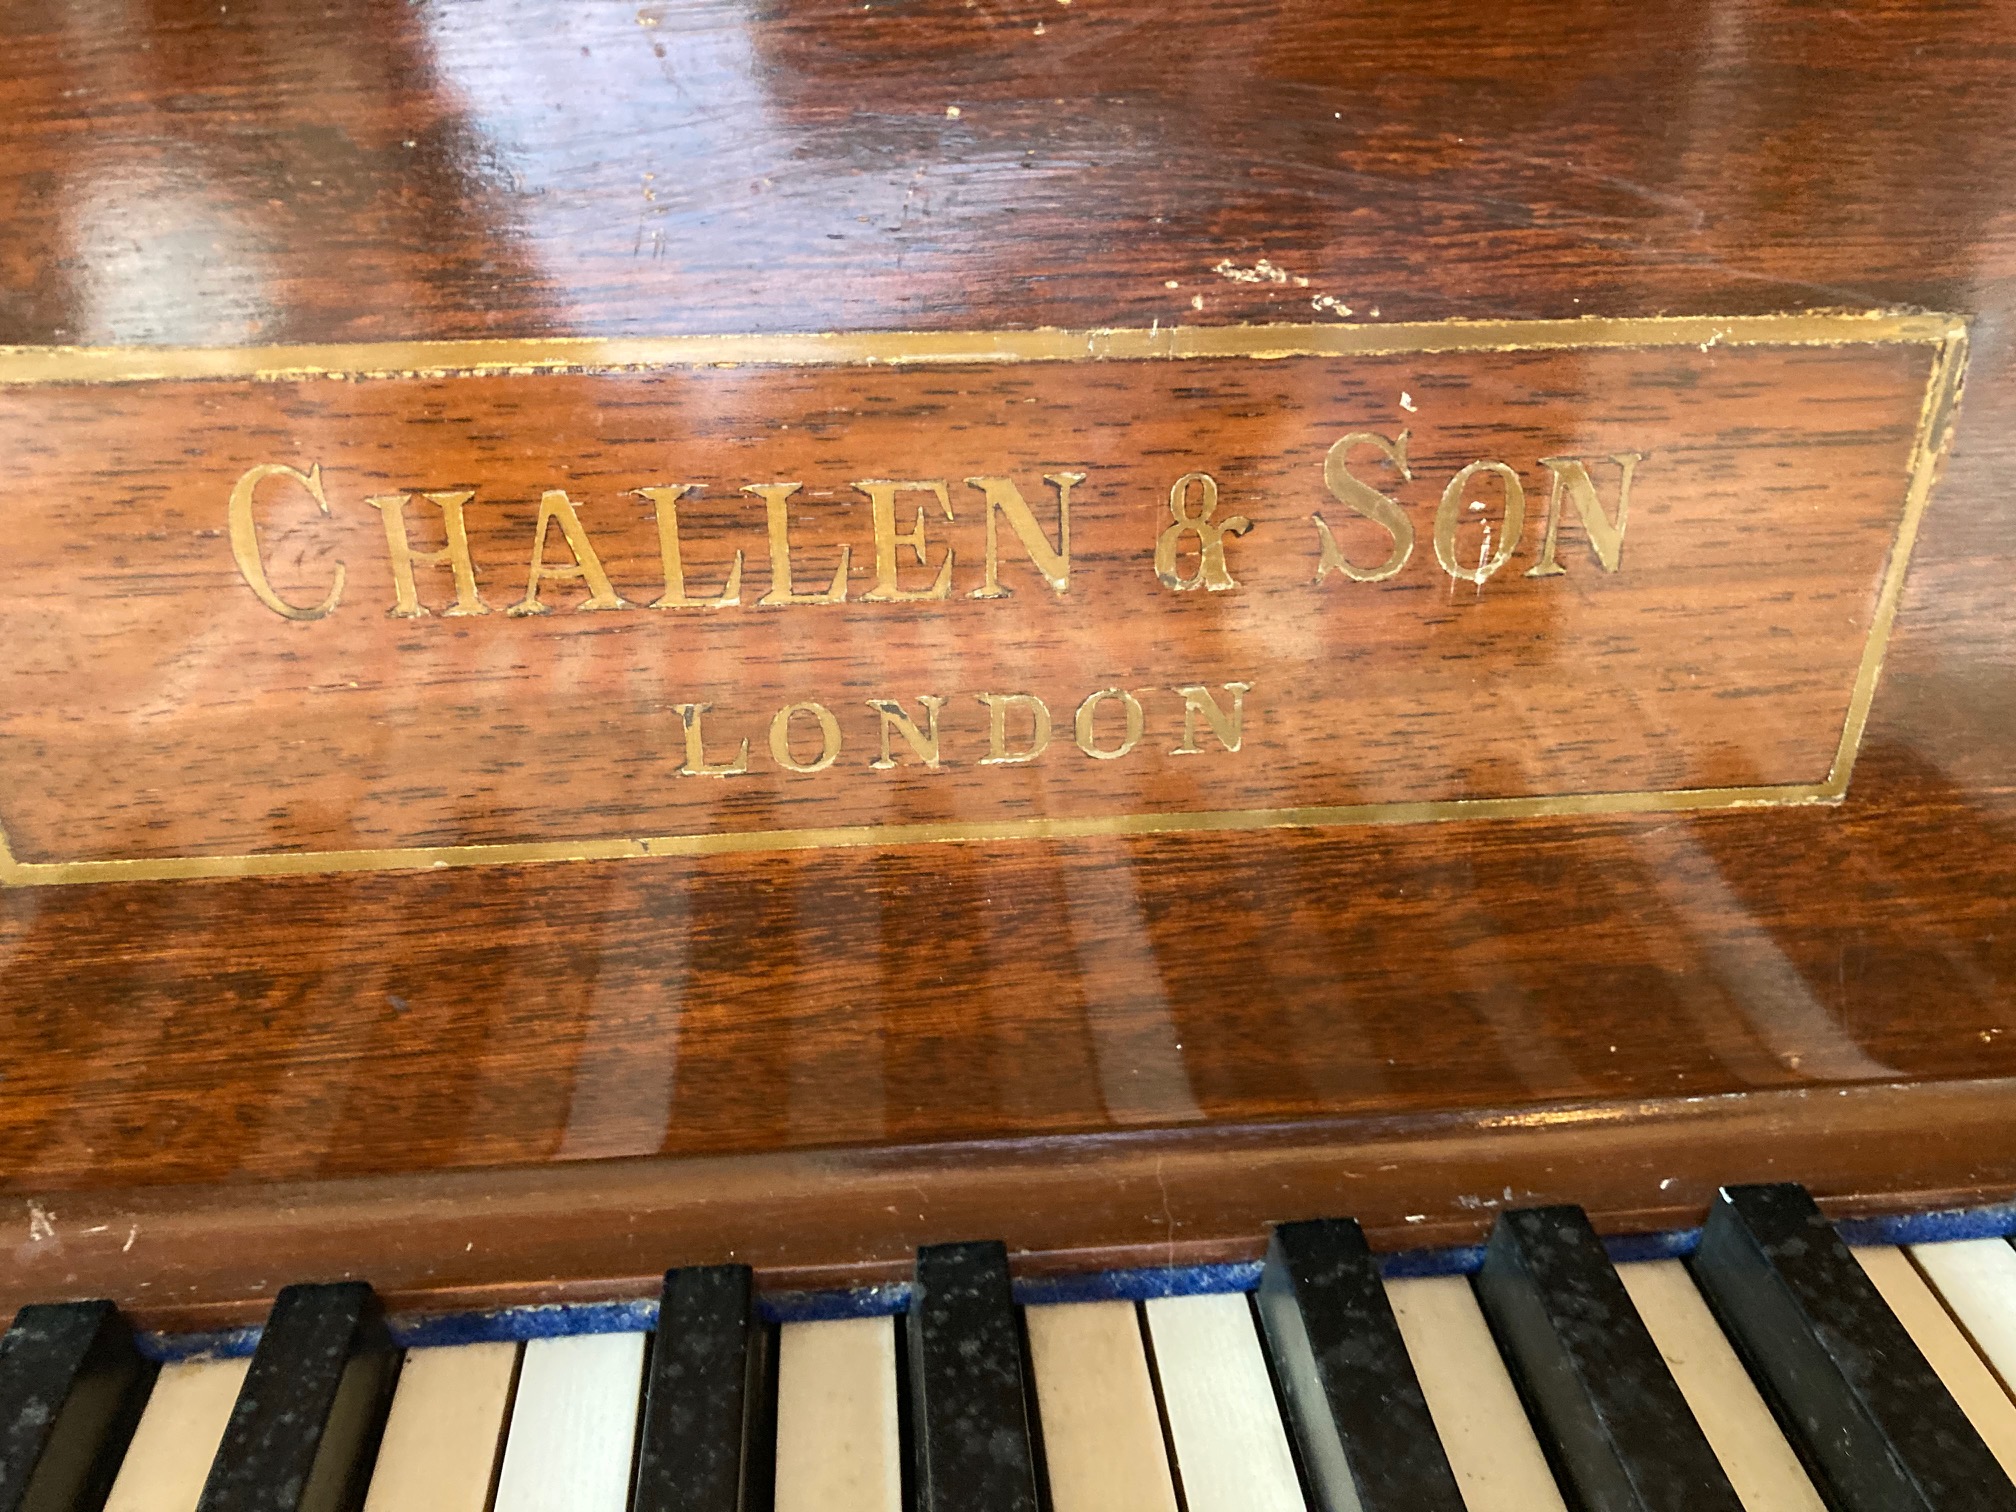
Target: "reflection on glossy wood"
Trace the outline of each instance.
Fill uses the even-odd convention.
[[[0,569],[0,638],[23,647],[0,681],[0,772],[36,770],[35,804],[0,811],[17,884],[588,860],[777,849],[1722,807],[1819,801],[1845,791],[1942,431],[1962,333],[1940,318],[1765,321],[1414,326],[1389,338],[1420,350],[1325,353],[1329,328],[1243,328],[1223,356],[1056,359],[983,332],[962,339],[999,360],[883,369],[863,360],[777,367],[794,349],[748,349],[744,367],[372,377],[429,355],[397,346],[310,354],[363,367],[363,378],[29,384],[0,391],[0,439],[40,437],[13,482],[45,499]],[[699,553],[737,584],[693,613],[680,563]],[[79,538],[100,542],[119,569],[81,582],[64,565]],[[831,589],[794,590],[809,561],[838,561]],[[715,434],[666,440],[691,411],[716,414]],[[1391,572],[1351,566],[1371,543],[1391,551]],[[1412,386],[1436,397],[1410,418],[1391,398]],[[1363,482],[1365,468],[1389,450],[1400,475]],[[142,717],[173,679],[178,711]],[[896,495],[932,518],[898,529]]]
[[[2007,342],[1982,341],[1948,465],[1919,538],[1851,794],[1840,808],[1069,842],[0,893],[0,1167],[12,1195],[9,1296],[100,1284],[124,1297],[243,1308],[284,1280],[385,1264],[406,1296],[631,1280],[778,1236],[774,1265],[894,1267],[916,1242],[1018,1230],[1041,1250],[1256,1246],[1262,1220],[1333,1212],[1341,1195],[1392,1245],[1406,1226],[1471,1235],[1494,1203],[1577,1200],[1619,1227],[1696,1219],[1716,1181],[1793,1175],[1852,1206],[2009,1195],[2016,907],[2003,875],[2016,835],[2016,624],[2006,612],[2016,401]],[[519,4],[90,10],[38,0],[0,11],[0,341],[195,344],[681,332],[1215,325],[1277,321],[1738,314],[1853,306],[1949,310],[1999,331],[2016,282],[2006,185],[2016,139],[2009,17],[1908,1],[1842,17],[1767,0],[1604,8],[1559,0],[1479,25],[1463,6],[1035,4],[889,8]],[[830,1158],[851,1180],[800,1226],[747,1226],[759,1207],[686,1206]],[[1325,1153],[1399,1145],[1424,1159],[1388,1175]],[[16,537],[38,501],[16,489],[0,503]],[[1039,1142],[1124,1130],[1118,1147]],[[362,1197],[407,1199],[401,1228]],[[176,706],[133,704],[136,733]],[[568,1219],[485,1227],[497,1211]],[[1073,1213],[1031,1197],[1095,1194]]]

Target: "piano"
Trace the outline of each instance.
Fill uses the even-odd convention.
[[[1825,10],[1784,0],[1523,7],[1107,0],[27,1],[0,26],[0,1320],[0,1512],[1879,1512],[2016,1507],[2016,630],[2010,582],[2016,20],[1917,0]]]

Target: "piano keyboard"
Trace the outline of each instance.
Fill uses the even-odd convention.
[[[1578,1208],[1529,1209],[1501,1217],[1477,1274],[1384,1279],[1351,1220],[1285,1224],[1273,1234],[1258,1291],[1016,1306],[1000,1244],[939,1245],[920,1252],[908,1313],[764,1325],[745,1269],[676,1270],[666,1277],[657,1330],[395,1350],[369,1289],[361,1284],[290,1286],[277,1300],[251,1359],[146,1363],[117,1311],[104,1302],[25,1307],[0,1347],[0,1512],[843,1512],[1717,1512],[1883,1512],[2016,1508],[2016,1248],[1999,1239],[1849,1250],[1797,1186],[1727,1188],[1691,1257],[1613,1264]]]

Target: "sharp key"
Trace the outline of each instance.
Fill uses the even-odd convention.
[[[1555,1453],[1557,1466],[1591,1512],[1741,1512],[1741,1503],[1581,1209],[1563,1206],[1501,1213],[1475,1284],[1479,1300]]]
[[[24,1306],[0,1343],[0,1512],[94,1512],[103,1504],[144,1403],[155,1369],[138,1355],[128,1325],[109,1301]]]
[[[288,1286],[276,1298],[238,1395],[198,1505],[198,1512],[346,1512],[360,1501],[391,1391],[398,1361],[369,1285],[354,1283]]]
[[[1282,1224],[1273,1231],[1259,1290],[1259,1312],[1310,1480],[1325,1512],[1462,1512],[1464,1506],[1374,1261],[1356,1222],[1346,1219]]]
[[[997,1242],[934,1245],[918,1251],[908,1338],[919,1512],[1037,1512],[1036,1478],[1028,1424],[1020,1334],[1012,1299],[1005,1247]]]
[[[1732,1337],[1845,1512],[2003,1512],[2016,1507],[2016,1490],[1864,1271],[1802,1187],[1783,1185],[1725,1187],[1712,1205],[1692,1271]]]
[[[745,1266],[675,1269],[664,1276],[657,1327],[650,1350],[631,1512],[743,1512],[762,1500],[766,1469],[774,1463],[763,1427],[766,1334],[755,1310],[751,1273]]]

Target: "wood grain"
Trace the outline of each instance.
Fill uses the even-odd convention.
[[[864,825],[906,838],[1064,825],[1253,821],[1401,805],[1734,789],[1723,804],[1788,798],[1749,789],[1824,784],[1834,770],[1862,667],[1882,653],[1881,586],[1899,551],[1938,340],[1875,346],[1853,318],[1799,332],[1837,346],[1661,346],[1292,358],[1208,358],[298,380],[40,384],[0,392],[0,438],[17,488],[42,500],[0,571],[0,638],[19,647],[0,690],[0,774],[35,775],[32,801],[0,812],[15,860],[31,862],[539,844],[664,836],[663,847]],[[459,595],[444,565],[393,566],[383,514],[395,500],[398,541],[442,551],[442,494],[457,498],[473,584]],[[973,478],[1004,479],[1062,565],[1039,568]],[[766,537],[766,503],[741,491],[791,478],[785,550]],[[1554,473],[1571,456],[1601,512],[1590,526]],[[578,573],[584,550],[605,582],[529,580],[533,560]],[[733,572],[736,605],[655,610],[663,595],[713,599]],[[1589,340],[1671,340],[1651,324],[1584,331]],[[871,479],[909,479],[877,524]],[[237,517],[234,484],[276,466]],[[835,592],[845,603],[768,603],[777,594]],[[1606,519],[1627,527],[1599,556],[1590,538]],[[1330,484],[1395,512],[1382,526]],[[107,565],[84,575],[70,565],[86,541]],[[912,720],[913,742],[874,701]]]
[[[1773,0],[1607,7],[1562,0],[1484,21],[1461,4],[909,4],[760,11],[704,5],[181,4],[109,16],[33,0],[0,13],[0,340],[36,346],[1228,324],[1333,318],[1324,295],[1366,320],[1735,314],[1901,306],[1960,314],[1977,339],[1951,456],[1920,533],[1851,791],[1840,807],[1069,841],[0,892],[0,1145],[9,1294],[96,1290],[223,1311],[252,1304],[251,1283],[378,1268],[407,1299],[605,1284],[767,1243],[773,1267],[896,1266],[911,1241],[997,1231],[1039,1256],[1233,1250],[1322,1199],[1399,1236],[1474,1232],[1463,1198],[1582,1200],[1622,1227],[1697,1216],[1714,1181],[1780,1175],[1860,1206],[2016,1192],[2005,1102],[2015,1076],[2016,623],[2006,612],[2016,405],[2007,337],[2016,249],[2004,188],[2016,146],[2010,7],[1885,3],[1841,14]],[[1382,1150],[1444,1153],[1385,1173],[1318,1152]],[[10,542],[30,539],[37,499],[0,495]],[[567,1222],[483,1229],[481,1215],[541,1208]],[[82,545],[74,572],[117,571]],[[1075,1215],[1042,1204],[1096,1191]]]

